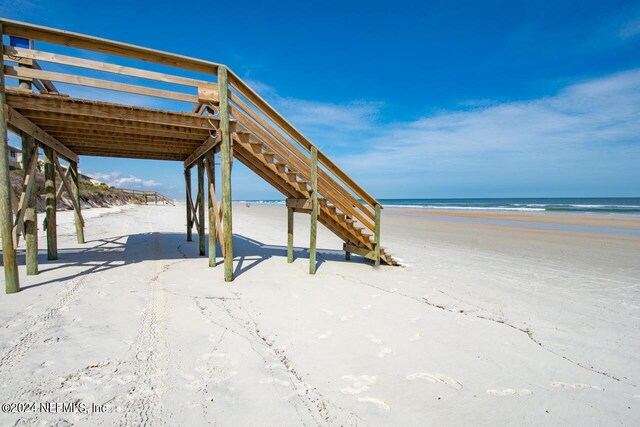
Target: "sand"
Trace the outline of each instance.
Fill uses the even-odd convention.
[[[345,263],[340,241],[321,227],[318,241],[320,266],[315,277],[307,274],[308,215],[296,215],[296,261],[286,264],[286,211],[280,206],[234,206],[234,222],[237,278],[231,285],[222,281],[222,267],[209,268],[206,258],[197,257],[197,240],[185,242],[183,204],[175,207],[147,206],[86,210],[88,244],[76,244],[71,212],[59,213],[60,261],[48,262],[42,250],[40,275],[27,277],[21,265],[22,292],[0,296],[0,403],[29,404],[32,413],[0,413],[0,425],[347,425],[636,425],[640,424],[640,237],[630,234],[553,229],[480,222],[384,212],[383,244],[408,266],[374,268],[358,256]],[[77,403],[75,412],[63,407],[47,412],[31,403]]]

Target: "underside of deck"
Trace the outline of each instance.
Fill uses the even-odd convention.
[[[86,100],[60,95],[36,94],[30,91],[6,87],[6,103],[78,155],[98,156],[160,160],[184,161],[215,132],[219,125],[219,119],[212,117],[207,117],[193,113],[184,113],[129,106],[97,101]]]

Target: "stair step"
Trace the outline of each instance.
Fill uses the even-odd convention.
[[[274,159],[275,153],[274,153],[270,151],[266,151],[262,153],[263,156],[268,163],[273,163]]]
[[[276,168],[279,173],[285,173],[287,165],[287,163],[281,162],[277,162],[279,163],[275,163]]]
[[[306,191],[308,191],[308,186],[307,188],[308,182],[306,181],[297,181],[298,186],[301,190]]]
[[[290,180],[295,181],[296,181],[297,177],[297,173],[296,172],[288,171],[286,173]]]
[[[259,154],[262,152],[262,148],[263,146],[262,142],[254,141],[250,141],[249,143],[254,153]]]
[[[251,132],[240,130],[238,131],[236,131],[236,133],[241,142],[245,143],[249,143],[250,142],[250,138]]]

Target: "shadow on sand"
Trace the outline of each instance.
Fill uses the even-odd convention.
[[[208,256],[198,256],[198,238],[195,234],[192,242],[187,242],[184,234],[151,232],[86,241],[88,247],[68,248],[58,248],[59,260],[48,261],[45,248],[39,251],[39,270],[41,274],[57,270],[72,270],[73,274],[23,286],[23,290],[74,279],[91,274],[146,261],[165,261],[201,258],[204,264]],[[286,265],[287,246],[269,245],[235,233],[233,237],[235,269],[233,276],[237,277],[255,267],[264,261],[274,257],[282,258],[282,263]],[[317,269],[326,261],[345,261],[344,252],[340,250],[317,249]],[[294,247],[294,259],[300,258],[309,259],[309,249]],[[18,253],[18,264],[25,265],[25,252],[22,248]],[[219,243],[217,249],[217,267],[223,263]],[[364,258],[352,257],[352,262],[368,262]],[[208,242],[207,235],[204,240]],[[82,271],[78,272],[79,267]]]

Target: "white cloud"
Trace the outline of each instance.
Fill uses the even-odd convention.
[[[442,111],[413,121],[384,123],[379,121],[381,104],[362,102],[331,104],[280,98],[271,93],[275,106],[318,145],[330,147],[337,164],[380,197],[446,197],[453,192],[466,191],[470,194],[496,196],[491,190],[521,194],[525,190],[534,195],[591,193],[589,195],[636,193],[640,175],[637,166],[640,162],[640,68],[570,85],[554,95],[527,101],[467,103],[463,110]],[[349,143],[349,149],[335,150],[336,138]]]
[[[163,184],[153,180],[147,180],[131,175],[126,175],[118,171],[112,171],[114,172],[100,173],[101,172],[88,174],[88,175],[111,186],[122,188],[129,188],[134,189],[145,188],[157,188]]]

